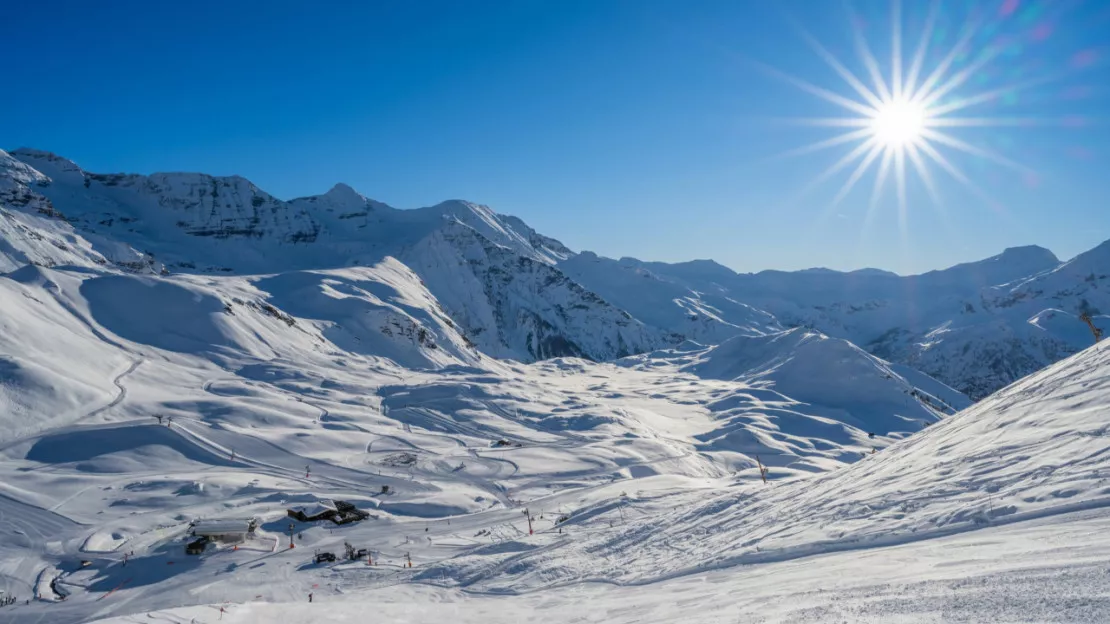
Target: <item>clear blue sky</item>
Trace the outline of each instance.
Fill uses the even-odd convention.
[[[988,48],[999,53],[948,98],[973,95],[1010,84],[1045,79],[960,112],[966,116],[1035,118],[1037,125],[952,129],[952,135],[1028,166],[1025,173],[941,145],[937,148],[999,205],[994,207],[934,166],[942,211],[914,176],[907,183],[906,237],[900,233],[896,195],[891,183],[865,228],[876,166],[835,208],[829,206],[852,166],[800,197],[798,191],[851,148],[847,145],[787,159],[773,156],[844,130],[785,124],[780,118],[841,116],[846,111],[760,69],[755,60],[847,97],[856,94],[804,41],[799,24],[865,81],[845,4],[831,0],[762,1],[586,0],[475,2],[444,1],[319,3],[267,2],[44,2],[6,11],[4,93],[0,101],[0,147],[32,146],[66,155],[91,171],[192,171],[243,175],[280,198],[324,192],[339,180],[396,207],[412,208],[451,198],[469,199],[519,217],[575,249],[667,262],[710,257],[738,270],[877,267],[912,273],[991,255],[1005,247],[1036,243],[1067,258],[1110,237],[1110,3],[1103,0],[942,1],[924,67],[930,70],[954,44],[967,19],[981,19],[966,55],[954,60],[953,71],[970,65]],[[890,76],[890,2],[856,0],[857,22],[886,76]],[[928,16],[927,0],[903,0],[906,57],[911,57]]]

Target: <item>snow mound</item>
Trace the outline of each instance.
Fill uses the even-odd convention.
[[[321,324],[322,335],[338,347],[350,352],[385,357],[409,368],[441,367],[452,364],[474,364],[481,358],[461,330],[447,315],[413,272],[396,260],[389,258],[375,266],[325,271],[292,272],[254,280],[254,285],[269,294],[269,300],[278,308],[298,318],[309,319]]]

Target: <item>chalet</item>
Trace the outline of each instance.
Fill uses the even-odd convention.
[[[330,519],[336,515],[338,511],[334,502],[328,499],[324,499],[308,504],[295,506],[287,510],[287,516],[303,522],[311,522]]]
[[[367,512],[360,510],[353,504],[346,501],[322,499],[313,503],[304,505],[298,505],[287,510],[287,516],[303,522],[313,522],[323,520],[330,520],[340,525],[366,519],[370,516]]]
[[[337,500],[335,502],[337,513],[332,519],[335,523],[340,525],[363,520],[369,518],[370,514],[364,511],[357,509],[352,503]]]

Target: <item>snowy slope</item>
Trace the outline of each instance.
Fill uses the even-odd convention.
[[[938,420],[934,412],[951,414],[971,404],[951,389],[937,397],[931,396],[910,381],[919,378],[900,375],[890,365],[842,339],[833,339],[816,332],[795,329],[768,337],[738,337],[710,349],[704,355],[681,369],[699,376],[717,379],[744,379],[750,383],[764,382],[782,393],[796,399],[844,409],[862,424],[879,425],[868,430],[886,432],[904,429],[907,421],[928,425]],[[896,416],[901,426],[871,420],[872,415],[885,420]],[[929,399],[935,407],[931,409],[913,398]]]
[[[51,180],[39,172],[0,150],[0,272],[11,271],[28,264],[51,266],[64,264],[91,267],[112,263],[123,269],[141,271],[155,271],[161,269],[152,258],[125,244],[94,235],[80,235],[74,227],[42,192],[52,184]]]
[[[372,612],[375,618],[396,622],[444,621],[479,624],[508,624],[527,620],[645,624],[684,622],[731,624],[739,621],[797,623],[856,622],[879,624],[891,622],[1101,622],[1110,617],[1105,562],[1110,553],[1105,543],[1090,539],[1110,526],[1110,516],[1103,509],[1000,527],[892,547],[834,553],[797,560],[708,571],[643,585],[615,585],[603,582],[579,584],[517,595],[489,594],[427,584],[408,584],[348,593],[317,590],[314,602],[228,604],[161,610],[108,620],[105,624],[131,624],[142,621],[208,622],[213,619],[234,624],[264,624],[279,620],[288,624],[306,624],[322,621],[359,621]]]
[[[673,621],[732,622],[741,619],[774,622],[1103,621],[1110,613],[1105,565],[1108,527],[1106,410],[1110,405],[1110,351],[1099,345],[1016,384],[973,407],[848,468],[806,479],[761,484],[747,479],[716,492],[688,481],[661,491],[657,476],[561,500],[567,520],[556,526],[537,519],[538,533],[526,536],[522,518],[513,523],[517,530],[464,548],[457,557],[425,559],[425,553],[454,544],[443,521],[427,522],[427,548],[417,538],[403,545],[422,555],[415,568],[395,567],[384,554],[378,569],[361,564],[292,565],[289,553],[221,555],[233,574],[204,575],[207,606],[167,609],[140,588],[119,589],[117,607],[109,596],[91,612],[102,617],[123,610],[136,615],[109,620],[113,624],[141,620],[263,622],[279,617],[291,622],[359,619],[372,609],[374,617],[410,621],[510,622],[529,617],[565,621],[661,622]],[[190,571],[154,584],[180,597],[196,591]],[[83,599],[79,592],[49,612],[66,617]],[[125,577],[121,569],[112,577],[95,579],[94,586],[108,588]],[[555,497],[529,504],[552,510]],[[48,611],[35,605],[24,611],[29,618]],[[268,606],[275,599],[293,603]]]
[[[691,358],[709,358],[703,347],[604,365],[570,357],[525,364],[480,357],[415,274],[395,259],[371,267],[287,272],[263,276],[137,275],[109,269],[24,267],[0,278],[4,348],[0,450],[0,510],[53,532],[0,540],[0,559],[17,563],[0,570],[0,589],[27,597],[36,586],[43,599],[28,609],[58,623],[209,600],[281,599],[332,572],[302,565],[312,547],[336,549],[346,538],[376,547],[388,566],[382,573],[355,566],[353,588],[381,585],[408,551],[422,568],[478,546],[521,536],[521,503],[548,510],[536,523],[549,530],[561,513],[606,515],[622,490],[662,501],[675,490],[708,492],[753,465],[756,453],[773,465],[772,479],[838,468],[916,428],[902,410],[886,419],[893,435],[871,439],[855,425],[836,420],[856,417],[832,396],[797,401],[774,390],[774,380],[702,376],[679,369]],[[304,549],[272,552],[286,526],[285,507],[325,498],[351,500],[374,513],[374,519],[332,535],[326,525],[301,525]],[[199,558],[180,558],[188,520],[245,515],[262,517],[263,536],[239,551],[218,550]],[[761,421],[769,443],[761,446],[723,429],[739,431],[742,418]],[[883,396],[903,392],[905,380],[877,377],[859,387]],[[120,553],[136,552],[124,568]]]
[[[654,352],[618,360],[617,365],[634,370],[669,375],[676,385],[686,385],[685,397],[700,404],[712,420],[712,427],[697,435],[701,451],[726,459],[739,470],[756,466],[756,459],[773,468],[772,477],[828,470],[844,462],[852,462],[971,404],[966,397],[914,371],[895,372],[893,366],[842,340],[797,329],[768,336],[736,337],[714,347],[686,346],[680,349]],[[699,391],[703,386],[711,391],[704,398]]]
[[[566,356],[606,360],[679,342],[681,338],[648,326],[600,298],[548,264],[513,252],[508,248],[497,245],[472,228],[458,221],[450,222],[404,254],[401,259],[423,277],[429,287],[481,348],[495,357],[508,357],[526,361]]]
[[[761,335],[782,330],[777,320],[769,314],[721,294],[717,291],[700,292],[689,287],[680,279],[654,273],[637,261],[629,259],[616,260],[600,257],[590,252],[584,252],[559,262],[559,268],[570,277],[592,291],[600,293],[609,301],[629,312],[641,321],[704,344],[716,344],[738,335]]]
[[[73,162],[46,152],[21,148],[0,173],[14,190],[7,203],[24,210],[4,217],[1,227],[21,234],[5,236],[16,245],[5,262],[9,271],[29,261],[39,264],[106,264],[102,251],[91,260],[41,253],[49,248],[35,231],[31,210],[63,216],[75,245],[98,248],[88,241],[117,241],[116,248],[146,250],[139,258],[155,268],[154,257],[174,272],[254,274],[377,265],[389,257],[400,258],[421,277],[446,311],[477,346],[490,355],[527,360],[568,355],[604,360],[663,346],[681,339],[664,330],[647,326],[567,278],[552,264],[573,254],[559,242],[537,233],[518,219],[497,214],[485,206],[454,200],[420,210],[398,210],[366,198],[346,185],[337,185],[326,194],[282,202],[240,177],[216,177],[200,174],[108,175],[88,173]]]
[[[455,576],[464,585],[500,591],[512,591],[582,580],[640,583],[712,568],[785,560],[818,553],[908,542],[1107,505],[1108,456],[1106,411],[1110,406],[1110,345],[1092,347],[1015,384],[955,416],[850,467],[805,480],[777,483],[769,487],[742,486],[706,501],[689,500],[674,509],[631,521],[619,530],[598,530],[575,540],[548,540],[545,546],[495,558],[471,556],[444,563],[443,574]]]

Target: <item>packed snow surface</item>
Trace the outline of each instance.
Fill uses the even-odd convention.
[[[647,585],[615,586],[608,583],[587,583],[519,595],[484,594],[422,584],[408,584],[350,594],[317,590],[314,602],[268,603],[220,604],[155,611],[107,620],[99,624],[129,624],[152,621],[260,624],[279,621],[291,624],[364,621],[368,618],[400,623],[443,621],[480,624],[507,624],[531,620],[543,621],[659,624],[676,622],[723,623],[898,622],[1100,622],[1110,613],[1110,585],[1105,564],[1110,552],[1104,539],[1091,541],[1110,526],[1110,514],[1100,509],[897,546],[812,556],[806,559],[702,572]]]

